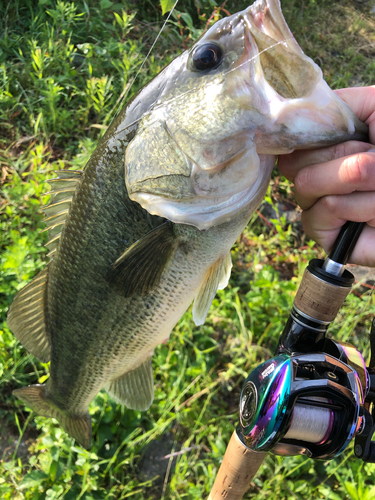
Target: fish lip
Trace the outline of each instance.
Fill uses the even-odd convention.
[[[245,30],[245,52],[240,64],[244,64],[243,58],[251,51],[254,46],[258,47],[252,31],[255,28],[271,39],[275,40],[275,44],[269,46],[261,51],[257,50],[254,56],[249,58],[249,62],[259,58],[260,54],[281,43],[290,52],[296,54],[304,59],[310,59],[302,50],[287,24],[281,9],[281,5],[279,0],[258,0],[241,12],[240,14],[244,22]],[[340,109],[344,120],[352,120],[354,127],[354,131],[348,134],[344,140],[355,140],[363,142],[369,142],[369,131],[368,126],[359,120],[346,103],[336,96],[336,105]],[[289,97],[285,99],[280,96],[280,104],[293,100],[304,99],[308,99],[314,92],[321,80],[318,80],[315,87],[310,93],[293,99]],[[250,67],[250,80],[254,73],[254,69]],[[266,17],[269,12],[269,18]]]
[[[350,140],[362,142],[366,142],[370,143],[369,132],[367,125],[363,124],[367,129],[367,131],[358,130],[356,126],[356,130],[354,133],[350,138]]]
[[[285,19],[281,9],[281,5],[279,0],[258,0],[239,13],[246,23],[248,30],[251,32],[250,26],[252,25],[257,29],[271,38],[278,39],[278,43],[284,43],[288,45],[290,50],[299,54],[300,55],[305,55],[292,33]],[[269,13],[275,25],[278,32],[275,31],[271,34],[270,29],[263,21],[266,20],[266,15]]]

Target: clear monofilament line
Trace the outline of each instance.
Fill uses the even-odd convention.
[[[198,85],[169,99],[167,99],[160,104],[158,104],[158,109],[165,107],[170,104],[177,102],[188,95],[197,91],[205,87],[209,87],[218,83],[218,79],[221,79],[231,73],[240,69],[245,65],[258,58],[262,54],[281,44],[285,43],[289,39],[285,39],[272,45],[261,51],[257,54],[252,57],[247,59],[236,67],[226,71],[217,76],[217,78],[210,82],[206,82],[202,85]],[[134,125],[146,117],[150,113],[145,113],[138,119],[126,125],[126,129]],[[121,133],[124,129],[119,128],[117,133]],[[122,101],[127,97],[125,95]]]
[[[114,107],[113,111],[114,115],[111,121],[111,124],[118,114],[119,109],[121,105],[126,99],[129,93],[131,88],[138,76],[156,44],[161,35],[175,8],[179,0],[176,0],[165,21],[162,26],[151,47],[145,57],[135,76],[132,80],[125,93],[120,100],[118,104]]]

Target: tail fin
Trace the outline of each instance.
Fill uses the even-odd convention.
[[[68,415],[51,402],[46,394],[46,385],[32,385],[26,387],[14,390],[13,394],[24,402],[31,409],[41,416],[50,417],[57,419],[61,425],[71,437],[72,437],[82,446],[88,450],[91,446],[91,433],[92,429],[90,416],[88,412],[86,414],[75,416],[70,416]]]

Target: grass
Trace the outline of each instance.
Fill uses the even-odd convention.
[[[89,408],[93,422],[93,446],[90,452],[83,450],[52,420],[30,414],[12,395],[12,389],[47,379],[49,366],[39,362],[23,349],[6,326],[6,312],[16,292],[44,266],[46,252],[40,212],[45,182],[56,169],[83,166],[103,133],[157,35],[164,18],[157,2],[146,0],[136,2],[28,0],[16,0],[0,7],[0,113],[1,248],[0,263],[0,423],[0,499],[13,500],[172,499],[202,499],[208,495],[230,436],[238,421],[238,398],[244,378],[255,365],[271,356],[289,313],[298,284],[308,260],[322,254],[303,234],[299,223],[276,214],[283,204],[292,204],[290,185],[276,173],[265,200],[275,210],[271,216],[261,208],[233,249],[234,268],[229,286],[217,295],[204,326],[195,327],[189,310],[178,323],[169,342],[158,347],[154,355],[155,399],[150,411],[142,413],[117,405],[102,391]],[[369,3],[286,0],[282,2],[286,18],[302,48],[322,66],[328,83],[333,87],[374,83],[374,20]],[[352,447],[331,462],[312,461],[305,458],[268,456],[245,498],[364,500],[374,497],[375,466],[354,459]],[[212,0],[182,0],[130,91],[129,97],[203,32],[206,24],[225,14]],[[330,331],[335,338],[351,341],[369,358],[368,333],[375,306],[371,292],[357,284]],[[233,13],[247,4],[228,0],[224,8]]]

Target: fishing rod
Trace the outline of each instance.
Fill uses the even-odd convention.
[[[249,374],[242,388],[239,407],[240,426],[233,433],[208,500],[241,500],[268,452],[283,456],[302,455],[315,459],[332,459],[339,455],[354,439],[354,452],[356,457],[375,464],[375,442],[371,441],[375,428],[375,319],[373,320],[370,335],[371,360],[367,368],[361,353],[353,345],[325,337],[327,330],[351,289],[355,277],[344,268],[365,224],[348,221],[342,228],[327,259],[314,259],[309,262],[296,295],[290,316],[281,335],[273,358],[262,363]]]

